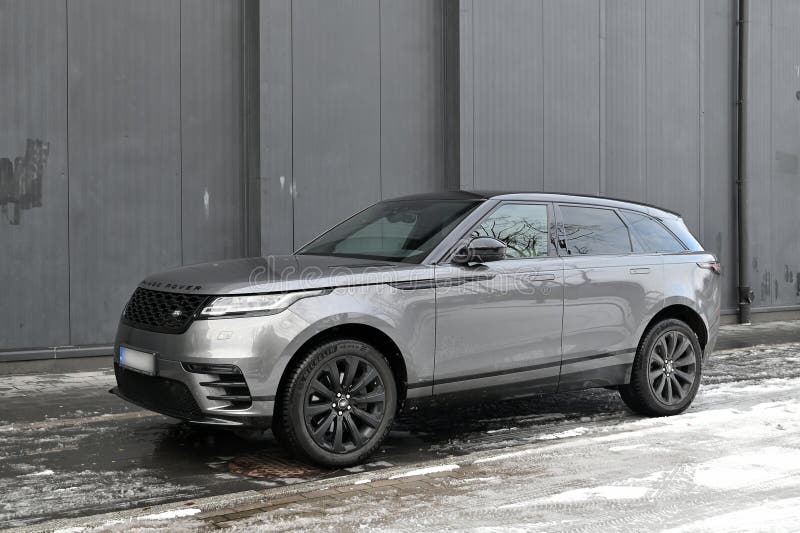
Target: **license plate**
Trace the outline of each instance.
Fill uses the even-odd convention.
[[[119,361],[120,365],[133,370],[151,375],[155,375],[155,356],[151,353],[147,353],[121,346],[119,350]]]

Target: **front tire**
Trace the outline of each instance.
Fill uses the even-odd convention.
[[[397,387],[389,362],[376,348],[362,341],[353,339],[340,339],[320,344],[310,350],[298,365],[291,370],[278,400],[279,409],[276,422],[280,438],[290,450],[297,453],[305,459],[324,467],[339,468],[361,463],[378,449],[390,430],[397,409]]]
[[[696,334],[686,323],[676,319],[668,319],[658,323],[647,331],[637,351],[633,365],[630,383],[619,387],[621,397],[628,407],[637,413],[647,416],[668,416],[681,413],[689,407],[695,397],[700,384],[702,367],[702,350]]]

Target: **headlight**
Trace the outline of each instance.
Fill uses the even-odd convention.
[[[311,291],[301,291],[288,293],[238,296],[225,296],[216,298],[200,312],[200,317],[216,317],[228,315],[259,314],[271,314],[287,308],[300,299],[307,297],[316,296],[328,293],[330,290],[315,290]]]

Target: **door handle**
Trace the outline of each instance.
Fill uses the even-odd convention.
[[[650,272],[650,268],[648,267],[641,267],[637,268],[630,268],[629,270],[630,274],[649,274]]]
[[[527,277],[529,281],[551,281],[555,280],[555,275],[553,274],[532,274],[528,276]]]

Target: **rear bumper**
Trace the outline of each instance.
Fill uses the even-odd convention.
[[[709,326],[708,331],[708,336],[705,348],[703,352],[703,361],[707,360],[708,357],[714,350],[718,339],[720,323],[720,316],[721,315],[717,314],[715,323]]]

